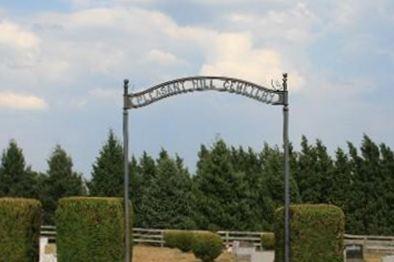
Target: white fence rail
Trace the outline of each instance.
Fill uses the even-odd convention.
[[[388,254],[394,254],[394,236],[379,236],[355,235],[345,234],[344,239],[344,245],[362,245],[364,250],[364,251]],[[261,248],[261,235],[266,232],[231,231],[218,231],[217,233],[220,235],[226,245],[230,245],[235,241],[252,243],[257,248]],[[134,243],[152,244],[153,245],[164,246],[164,229],[158,229],[133,228],[133,239]],[[55,226],[41,226],[41,236],[54,240],[56,239],[56,230]]]
[[[217,233],[219,234],[226,245],[227,246],[231,246],[234,241],[243,242],[253,243],[253,245],[257,248],[261,248],[261,235],[267,233],[265,232],[259,232],[239,231],[218,231]]]
[[[136,243],[141,243],[157,245],[164,246],[164,230],[160,229],[151,229],[137,228],[133,228],[133,242]]]
[[[394,254],[394,236],[377,236],[353,235],[345,234],[344,239],[344,244],[347,245],[359,245],[363,246],[364,252],[378,253],[387,254]]]
[[[56,227],[54,226],[45,225],[41,226],[40,236],[43,237],[45,237],[49,239],[55,240],[56,238]]]

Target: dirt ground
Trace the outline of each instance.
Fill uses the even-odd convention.
[[[182,262],[199,262],[200,260],[196,258],[191,252],[187,253],[182,253],[180,250],[176,249],[165,248],[139,245],[135,245],[133,249],[133,262],[175,262],[173,261]],[[231,262],[235,261],[232,255],[226,252],[225,252],[214,261],[219,262]]]
[[[199,262],[200,260],[196,258],[191,252],[187,253],[182,253],[179,249],[174,249],[149,246],[140,245],[136,245],[133,249],[133,262],[172,262],[176,261],[183,262]],[[365,253],[364,262],[381,262],[382,254],[375,254],[371,253],[366,255]],[[225,252],[215,260],[218,262],[234,262],[235,260],[234,256],[229,253]],[[50,243],[45,249],[45,254],[51,254],[56,252],[56,246]]]
[[[381,259],[382,255],[380,254],[376,254],[370,253],[372,254],[365,254],[364,260],[366,261],[364,262],[381,262]]]
[[[148,246],[138,245],[134,246],[133,253],[133,262],[172,262],[176,261],[183,262],[199,262],[200,260],[196,258],[191,252],[187,253],[183,253],[177,249],[164,248]],[[235,260],[234,256],[229,253],[225,252],[214,261],[219,262],[234,262]],[[380,254],[365,254],[364,262],[380,262],[382,255]]]

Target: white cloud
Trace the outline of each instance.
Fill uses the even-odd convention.
[[[42,56],[40,62],[36,69],[43,73],[46,68],[54,68],[55,74],[70,79],[80,79],[84,74],[113,75],[139,67],[143,72],[148,66],[153,68],[171,63],[179,64],[181,60],[177,58],[173,51],[176,47],[173,38],[166,39],[168,28],[177,28],[176,24],[168,17],[158,12],[135,8],[126,10],[122,8],[97,8],[74,12],[70,14],[51,13],[38,17],[37,22],[40,28],[57,28],[57,30],[43,30],[41,35],[45,42],[45,52]]]
[[[306,44],[314,40],[316,33],[314,32],[314,28],[321,23],[320,18],[304,3],[298,3],[285,8],[272,9],[262,14],[257,14],[254,12],[234,12],[224,16],[227,25],[240,30],[244,30],[246,29],[251,32],[258,38],[266,41],[270,43],[279,43]]]
[[[0,20],[0,45],[5,45],[13,47],[26,48],[34,48],[38,47],[39,39],[36,35],[31,32],[25,30],[18,25],[17,24],[5,21],[1,22]]]
[[[365,19],[369,17],[378,16],[383,18],[386,14],[386,10],[390,10],[390,6],[392,6],[392,1],[388,0],[365,1],[353,0],[349,0],[345,1],[333,1],[333,8],[329,11],[330,17],[330,21],[333,26],[350,27],[354,28],[360,26],[360,22]],[[331,28],[338,30],[338,27],[336,28]]]
[[[274,3],[283,2],[287,1],[285,0],[213,0],[215,1],[209,0],[190,0],[191,2],[195,2],[199,4],[202,4],[212,6],[221,6],[226,5],[224,6],[235,5],[240,5],[244,6],[247,5],[251,6],[258,5]]]
[[[33,95],[19,94],[11,92],[4,91],[0,91],[0,108],[16,109],[21,110],[42,110],[47,108],[48,106],[46,102],[43,99]]]
[[[173,54],[172,53],[156,49],[153,49],[148,52],[146,59],[152,62],[157,63],[161,65],[169,65],[181,63],[184,62],[179,59]]]
[[[129,6],[135,4],[150,4],[158,2],[163,0],[68,0],[72,5],[75,8],[83,9],[96,7],[100,6],[103,7],[124,6]]]
[[[80,88],[89,89],[101,79],[121,79],[125,77],[136,78],[144,84],[164,80],[182,75],[195,74],[197,70],[202,74],[214,74],[235,76],[269,85],[271,79],[280,79],[283,72],[289,73],[289,83],[292,89],[302,89],[309,69],[309,62],[306,53],[307,48],[314,40],[316,25],[320,25],[321,20],[306,3],[296,3],[279,10],[272,9],[260,15],[234,12],[225,19],[236,25],[233,29],[197,26],[180,26],[171,17],[160,12],[134,7],[124,8],[101,5],[97,8],[89,8],[67,13],[44,13],[32,18],[29,22],[37,28],[33,33],[19,25],[7,26],[8,30],[21,37],[2,36],[8,42],[12,39],[21,45],[26,45],[37,52],[28,52],[30,59],[21,60],[19,56],[8,57],[9,61],[24,64],[17,61],[28,61],[29,70],[2,69],[0,59],[0,69],[9,83],[20,83],[21,79],[39,87],[56,87],[59,82],[62,87],[75,87],[75,93]],[[80,4],[90,4],[97,1],[81,0]],[[115,1],[98,1],[110,5]],[[27,39],[26,43],[15,39]],[[20,49],[17,54],[24,54]]]
[[[99,81],[111,79],[110,85],[114,84],[114,79],[129,77],[145,86],[155,82],[166,80],[170,78],[187,75],[195,75],[197,70],[203,74],[222,74],[236,76],[268,84],[271,79],[280,79],[283,71],[290,73],[290,82],[295,82],[294,86],[300,87],[302,83],[301,74],[288,63],[283,63],[282,50],[261,45],[255,46],[255,34],[235,33],[225,33],[221,31],[200,26],[182,26],[163,13],[140,8],[99,7],[79,10],[68,13],[46,12],[31,18],[28,25],[13,26],[14,31],[25,33],[30,42],[31,49],[38,49],[31,56],[28,69],[15,67],[2,68],[0,60],[0,70],[9,85],[18,86],[27,83],[36,88],[62,88],[63,93],[80,97],[82,93],[81,89],[89,90],[94,86],[103,86]],[[94,96],[111,98],[109,91],[92,91]],[[21,60],[16,55],[8,59],[15,63]],[[33,28],[35,33],[31,32],[25,28]],[[19,49],[17,54],[24,54]]]
[[[15,23],[7,21],[0,21],[0,67],[3,63],[9,67],[18,68],[22,68],[31,67],[35,62],[39,53],[40,39],[37,35],[30,31],[25,29],[21,26]]]
[[[281,56],[279,52],[272,49],[264,48],[253,48],[250,35],[244,34],[220,34],[213,43],[213,49],[208,53],[206,62],[201,69],[201,74],[214,75],[229,75],[265,84],[267,86],[270,82],[271,79],[281,79],[281,74],[284,72],[289,72],[294,90],[298,89],[302,86],[303,82],[302,78],[297,71],[291,68],[286,68],[283,64]]]
[[[84,108],[86,105],[88,101],[86,100],[88,99],[82,98],[74,98],[70,101],[69,102],[69,108],[78,109]]]
[[[121,101],[121,91],[113,89],[100,88],[96,88],[89,91],[89,94],[97,98],[104,100],[117,101]]]

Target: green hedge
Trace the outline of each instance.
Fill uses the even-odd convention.
[[[56,212],[57,244],[58,262],[84,262],[88,261],[105,262],[124,262],[124,216],[123,199],[119,198],[83,197],[69,197],[60,200]],[[132,244],[132,240],[130,235],[130,244]]]
[[[180,249],[183,252],[187,252],[191,251],[194,234],[192,231],[180,230],[166,230],[164,233],[164,238],[165,244],[167,247]]]
[[[336,262],[343,261],[343,239],[345,218],[342,210],[336,206],[323,204],[316,205],[308,204],[302,205],[292,205],[290,209],[291,225],[290,223],[291,239],[291,261],[296,262],[307,262],[311,261],[320,262]],[[279,208],[275,214],[275,222],[274,226],[276,239],[275,252],[275,261],[280,262],[284,261],[284,208]]]
[[[174,230],[168,230],[164,232],[164,237],[165,245],[172,248],[177,248],[184,252],[188,252],[191,250],[195,256],[205,262],[211,262],[222,253],[223,247],[223,242],[221,238],[218,234],[212,232],[206,231],[196,231]]]
[[[261,244],[263,249],[266,250],[274,250],[275,248],[275,237],[274,233],[263,233],[261,236]]]
[[[39,251],[39,236],[41,221],[41,205],[39,200],[18,198],[0,198],[0,261],[13,262],[33,262],[38,261]]]
[[[194,234],[192,244],[192,251],[195,256],[200,259],[204,262],[211,262],[222,253],[223,247],[223,242],[219,235],[215,233],[202,231],[196,231],[192,234]]]

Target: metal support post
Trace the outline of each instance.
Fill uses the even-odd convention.
[[[290,262],[290,249],[291,245],[290,240],[290,198],[289,170],[289,139],[288,135],[289,119],[288,94],[287,85],[287,73],[283,73],[283,89],[284,93],[283,114],[283,133],[284,155],[284,175],[285,189],[284,196],[285,206],[284,211],[285,239],[284,243],[285,245],[285,262]]]
[[[125,262],[129,262],[132,261],[130,257],[130,230],[129,225],[130,227],[129,218],[129,170],[128,152],[129,148],[128,119],[128,86],[129,80],[125,79],[124,82],[124,95],[123,118],[123,139],[124,161],[124,199],[125,233],[125,237],[124,241],[125,245]]]

